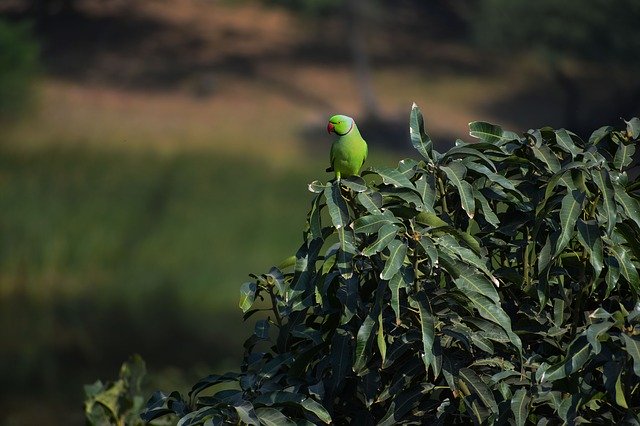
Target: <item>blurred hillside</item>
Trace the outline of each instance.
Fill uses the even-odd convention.
[[[26,116],[3,123],[0,131],[0,358],[5,361],[0,368],[0,425],[82,424],[82,384],[115,376],[122,360],[137,351],[150,363],[151,387],[177,388],[201,374],[236,368],[247,329],[237,308],[238,288],[249,272],[262,273],[297,250],[310,198],[306,183],[331,178],[325,171],[331,138],[324,129],[327,116],[339,112],[355,116],[370,147],[369,165],[393,164],[410,152],[406,124],[412,101],[420,104],[439,151],[466,134],[468,121],[489,120],[516,131],[547,125],[566,126],[566,91],[541,50],[515,45],[497,51],[483,44],[478,20],[490,1],[369,1],[359,19],[361,43],[356,50],[365,55],[378,117],[368,117],[362,77],[351,43],[354,18],[346,19],[343,8],[354,0],[332,1],[333,9],[306,10],[289,1],[141,0],[5,0],[0,3],[0,20],[29,24],[40,47],[41,73],[36,85],[36,104]],[[636,62],[562,55],[562,71],[579,95],[579,118],[586,128],[607,124],[617,125],[628,103],[638,111]]]

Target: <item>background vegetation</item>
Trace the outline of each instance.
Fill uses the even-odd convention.
[[[510,51],[487,51],[475,34],[482,29],[480,7],[491,2],[392,2],[380,1],[364,19],[362,32],[379,120],[366,120],[364,98],[348,43],[347,27],[341,13],[321,11],[315,18],[274,2],[198,2],[189,0],[124,2],[119,0],[35,1],[9,0],[0,5],[0,15],[21,37],[26,65],[20,76],[38,76],[23,99],[36,99],[29,114],[3,122],[0,131],[0,328],[3,389],[11,389],[0,400],[1,424],[82,424],[82,384],[113,375],[132,351],[144,356],[152,373],[148,389],[185,386],[202,373],[232,369],[241,349],[242,321],[236,307],[238,288],[250,271],[261,271],[293,250],[300,240],[300,218],[310,199],[304,188],[311,180],[323,178],[329,139],[323,131],[326,117],[338,111],[356,116],[373,154],[368,165],[393,164],[408,142],[406,110],[413,100],[421,104],[435,140],[450,144],[475,119],[497,122],[518,131],[545,125],[565,126],[563,93],[546,62],[525,45]],[[612,62],[622,93],[633,84],[638,62],[609,58],[599,48],[600,60],[573,56],[562,66],[577,84],[581,105],[593,112],[587,123],[613,123],[608,116],[622,117],[617,96],[610,96]],[[607,27],[612,34],[629,32],[624,21]],[[602,32],[587,31],[588,36],[597,40]],[[175,367],[193,365],[189,372]],[[39,50],[39,65],[32,62]]]

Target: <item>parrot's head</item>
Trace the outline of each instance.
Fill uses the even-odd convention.
[[[349,133],[353,128],[355,123],[353,119],[345,115],[335,115],[330,118],[327,126],[327,130],[329,133],[333,132],[340,136],[343,136]]]

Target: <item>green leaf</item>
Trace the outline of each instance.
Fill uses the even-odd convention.
[[[556,137],[556,141],[558,145],[562,149],[567,152],[570,153],[573,159],[580,153],[580,149],[576,146],[568,131],[564,129],[560,129],[555,131]]]
[[[473,189],[474,198],[480,202],[481,209],[485,220],[494,227],[497,227],[501,224],[499,219],[491,208],[485,196],[478,190]]]
[[[565,304],[563,299],[559,299],[555,298],[557,299],[553,299],[553,324],[557,327],[562,327],[562,324],[564,324],[564,308]]]
[[[268,321],[263,319],[256,322],[254,329],[254,335],[261,339],[267,339],[269,338],[269,334],[270,324]]]
[[[576,189],[575,185],[567,172],[569,170],[562,170],[550,178],[545,189],[545,193],[543,201],[539,205],[536,210],[536,213],[539,213],[546,204],[550,197],[558,194],[554,190],[559,182],[569,190],[574,190]]]
[[[613,130],[614,129],[610,126],[603,126],[593,132],[588,141],[588,146],[593,146],[597,144],[604,138],[610,134]]]
[[[500,126],[485,122],[479,121],[476,121],[469,123],[470,135],[471,136],[488,143],[493,143],[501,141],[506,141],[518,139],[517,135],[512,132],[505,132]]]
[[[382,226],[378,232],[377,239],[363,250],[363,254],[366,256],[371,256],[383,250],[394,240],[396,235],[399,230],[398,226],[394,224],[387,224]]]
[[[466,232],[463,232],[452,230],[454,235],[444,232],[436,241],[438,245],[448,250],[454,256],[459,258],[465,263],[474,267],[482,271],[490,278],[494,285],[498,286],[499,282],[498,281],[489,270],[486,265],[487,263],[486,259],[478,257],[482,251],[482,250],[476,239]],[[459,244],[460,240],[473,249],[473,251]]]
[[[640,339],[632,337],[627,334],[623,332],[621,335],[625,343],[625,348],[628,354],[632,356],[634,367],[633,365],[634,372],[636,376],[640,377]]]
[[[626,143],[622,142],[618,147],[615,154],[614,159],[614,165],[617,170],[622,171],[628,166],[632,163],[633,158],[631,157],[634,155],[636,147],[634,142]]]
[[[377,214],[381,213],[380,209],[382,206],[383,202],[381,194],[378,192],[365,192],[361,193],[358,193],[357,198],[358,202],[371,214]]]
[[[356,252],[353,232],[349,229],[341,228],[337,230],[340,246],[336,256],[336,264],[342,277],[349,279],[353,274],[353,263],[352,265],[353,256]]]
[[[586,249],[589,254],[589,261],[594,269],[595,277],[599,276],[604,266],[603,255],[603,246],[598,225],[595,220],[584,221],[580,218],[577,222],[578,235],[578,239],[582,246]]]
[[[353,355],[351,343],[351,335],[343,329],[337,329],[331,341],[331,350],[330,355],[332,376],[331,377],[331,385],[334,392],[344,385],[344,380],[348,372],[352,368],[353,360]]]
[[[368,189],[365,180],[358,176],[350,176],[341,179],[340,184],[352,190],[357,193],[362,193]]]
[[[415,185],[418,192],[423,202],[426,211],[434,213],[434,209],[435,195],[436,194],[434,178],[432,175],[423,174],[419,179],[415,181]]]
[[[616,289],[620,274],[620,266],[618,260],[613,256],[607,256],[605,259],[605,264],[607,267],[607,271],[606,275],[605,280],[607,284],[607,290],[606,294],[607,298],[612,289]]]
[[[408,178],[411,179],[415,174],[417,169],[420,164],[416,159],[406,158],[398,162],[398,170]]]
[[[440,162],[441,164],[445,164],[448,162],[452,162],[456,159],[462,159],[466,160],[464,164],[479,164],[472,161],[477,159],[481,160],[495,171],[496,169],[494,163],[484,154],[480,151],[475,149],[475,144],[470,144],[465,146],[459,146],[452,148],[444,154]]]
[[[609,361],[604,364],[603,371],[604,384],[606,389],[610,396],[614,398],[615,402],[620,406],[626,409],[628,408],[622,384],[622,380],[623,364],[613,361]]]
[[[368,315],[363,322],[358,331],[356,341],[355,362],[354,360],[353,370],[359,375],[363,374],[368,361],[372,355],[370,346],[372,332],[375,325],[376,321],[371,315]]]
[[[382,214],[374,214],[360,217],[355,220],[352,225],[355,232],[358,233],[363,233],[370,234],[378,231],[386,224],[392,223],[396,221],[396,219],[391,212],[387,210]]]
[[[421,399],[423,395],[423,389],[417,387],[413,388],[406,389],[399,393],[396,399],[397,404],[394,410],[394,419],[399,420],[403,419],[409,413],[417,406]],[[395,424],[401,423],[403,422],[397,422]]]
[[[385,263],[385,266],[383,270],[380,275],[380,278],[384,280],[388,280],[392,278],[400,269],[405,259],[407,251],[407,247],[405,243],[399,240],[395,239],[390,242],[388,246],[390,253]]]
[[[547,237],[544,245],[538,254],[538,262],[537,266],[539,275],[545,274],[545,271],[549,265],[551,261],[551,248],[553,243],[551,237]],[[528,246],[533,247],[535,243],[531,242]]]
[[[326,184],[321,182],[317,180],[312,181],[308,186],[309,191],[318,194],[318,193],[322,193],[326,188],[331,186],[330,182]]]
[[[483,295],[491,299],[494,303],[498,304],[500,300],[497,292],[494,286],[485,276],[479,274],[475,274],[463,274],[454,280],[455,283],[459,290],[466,294],[467,292],[472,291]]]
[[[555,381],[566,377],[578,371],[590,359],[592,355],[595,355],[589,342],[584,336],[579,336],[570,346],[566,357],[562,362],[551,367],[543,373],[543,377],[540,378],[540,381]]]
[[[470,335],[470,337],[472,342],[475,346],[489,354],[493,355],[495,350],[494,351],[494,346],[492,342],[487,338],[478,333],[474,333]]]
[[[330,216],[333,224],[336,229],[342,229],[349,224],[349,213],[347,205],[342,195],[339,183],[335,182],[334,184],[324,190],[325,197]]]
[[[430,212],[423,211],[416,215],[415,220],[419,223],[435,228],[443,227],[448,226],[448,223],[441,219],[437,214]]]
[[[550,148],[544,145],[538,146],[535,145],[530,147],[536,158],[546,164],[548,168],[552,173],[556,173],[560,171],[561,167],[557,157]]]
[[[601,344],[599,340],[599,336],[609,330],[614,324],[610,322],[606,321],[604,322],[596,323],[592,324],[588,327],[586,332],[587,340],[591,346],[595,355],[599,354],[601,349]]]
[[[265,426],[294,426],[297,424],[284,415],[278,410],[273,408],[266,407],[262,407],[255,410],[257,416],[261,424]]]
[[[401,324],[400,295],[400,289],[405,288],[413,281],[411,275],[411,271],[406,267],[402,267],[389,281],[389,286],[391,293],[391,306],[396,316],[396,324]]]
[[[311,239],[322,238],[321,210],[320,203],[320,195],[317,195],[312,202],[311,209],[308,215],[307,222],[309,231],[311,235]]]
[[[529,406],[531,399],[528,395],[526,389],[520,387],[514,394],[511,400],[511,411],[513,412],[516,426],[523,426],[527,424],[527,420],[529,413]]]
[[[247,401],[243,401],[233,407],[235,409],[240,419],[243,424],[258,426],[261,424],[255,412],[251,403]]]
[[[410,133],[411,141],[413,145],[423,157],[430,161],[433,160],[432,146],[433,144],[425,129],[424,119],[419,107],[414,103],[413,103],[410,115]]]
[[[482,317],[502,327],[507,334],[511,343],[521,352],[522,350],[522,344],[520,339],[513,331],[511,327],[511,321],[509,317],[499,305],[495,304],[489,299],[478,293],[470,292],[464,295],[471,301],[476,309]]]
[[[381,168],[374,168],[373,171],[382,177],[384,183],[395,187],[404,188],[409,188],[415,190],[415,188],[408,178],[406,176],[396,169],[391,168],[387,167]]]
[[[627,132],[629,136],[633,139],[638,139],[640,136],[640,119],[637,117],[635,117],[630,120],[625,122],[627,125]]]
[[[601,192],[604,209],[607,219],[607,236],[612,234],[617,218],[616,207],[614,200],[614,194],[615,192],[610,179],[609,174],[605,168],[600,170],[596,170],[592,172],[592,177]]]
[[[619,270],[635,291],[636,295],[640,295],[640,277],[636,268],[632,262],[625,247],[613,243],[607,246],[608,249],[618,261],[619,266]]]
[[[197,395],[204,390],[221,383],[232,382],[238,380],[238,375],[235,373],[226,373],[228,374],[220,375],[212,374],[201,379],[193,386],[189,393],[189,397],[193,398]]]
[[[387,346],[384,330],[383,321],[382,311],[381,311],[378,318],[378,324],[377,343],[380,354],[381,355],[382,363],[384,363],[386,358]]]
[[[477,395],[486,407],[490,409],[492,412],[497,414],[499,410],[494,396],[489,388],[483,380],[472,370],[468,368],[462,368],[459,372],[459,376],[466,384],[471,392]]]
[[[628,405],[626,401],[625,394],[623,387],[622,380],[622,370],[618,375],[617,379],[615,383],[615,400],[618,405],[626,409],[629,409]]]
[[[425,209],[423,202],[420,196],[415,189],[403,188],[387,188],[381,189],[380,193],[385,197],[393,197],[403,201],[405,201],[405,207],[411,205],[415,206],[416,210],[420,210],[420,211]]]
[[[428,298],[424,291],[420,291],[413,297],[418,307],[420,318],[422,338],[423,348],[423,353],[422,358],[425,366],[425,370],[428,372],[430,365],[434,373],[433,380],[437,379],[439,372],[438,364],[433,350],[435,335],[435,319],[430,309]]]
[[[326,409],[319,403],[313,399],[307,396],[301,403],[301,405],[305,410],[314,414],[324,423],[329,424],[332,422],[332,418]]]
[[[257,289],[257,284],[254,282],[246,282],[241,286],[240,291],[240,297],[239,306],[242,311],[246,313],[250,309],[253,304],[255,300]]]
[[[432,266],[437,265],[438,261],[438,252],[433,242],[429,236],[425,235],[420,237],[419,243],[420,245],[430,260]]]
[[[469,169],[479,173],[487,177],[489,182],[487,183],[495,183],[501,186],[506,189],[521,194],[515,187],[511,180],[499,174],[493,172],[487,167],[481,164],[476,163],[469,161],[470,162],[465,162],[465,166]]]
[[[625,188],[619,185],[615,184],[613,185],[615,192],[615,197],[622,206],[628,217],[634,221],[640,230],[640,203],[636,199],[632,197],[626,192]]]
[[[554,253],[554,257],[561,253],[568,244],[575,232],[575,225],[578,217],[582,210],[582,203],[585,197],[584,194],[576,190],[568,192],[563,198],[560,213],[560,217],[561,231],[560,236],[556,244],[556,248]]]
[[[472,219],[475,214],[475,200],[473,194],[473,189],[469,183],[464,180],[464,177],[466,173],[466,167],[460,163],[454,162],[446,166],[441,166],[440,169],[445,172],[448,178],[458,190],[459,196],[461,201],[461,205],[468,217]]]

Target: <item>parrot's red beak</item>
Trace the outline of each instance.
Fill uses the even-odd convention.
[[[328,133],[331,133],[335,131],[335,126],[330,121],[327,126],[327,129]]]

